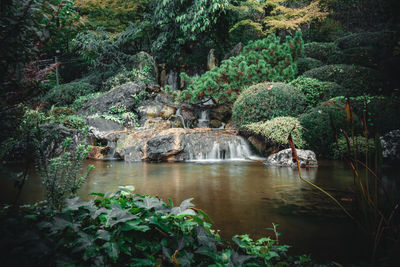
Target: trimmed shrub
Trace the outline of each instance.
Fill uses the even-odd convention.
[[[296,116],[305,111],[306,100],[303,94],[297,89],[290,85],[282,83],[262,83],[250,87],[244,91],[243,91],[234,104],[232,112],[232,119],[237,126],[240,126],[251,123],[269,120],[276,117],[285,116]]]
[[[292,117],[276,117],[276,118],[269,120],[265,122],[258,122],[245,125],[244,128],[252,133],[265,137],[269,144],[273,146],[277,146],[280,148],[285,148],[289,147],[287,137],[291,131],[293,140],[297,148],[304,148],[305,144],[302,133],[303,129],[299,122],[296,118]],[[296,128],[292,131],[292,130],[296,124]]]
[[[366,138],[362,136],[356,136],[354,137],[354,141],[353,143],[353,138],[349,137],[350,147],[350,155],[351,157],[355,157],[354,151],[356,151],[358,159],[362,158],[364,160],[366,156],[367,148],[367,146],[368,145],[368,156],[374,155],[375,151],[375,144],[374,139],[368,139],[368,144],[366,143]],[[339,138],[337,143],[333,145],[333,159],[337,159],[341,158],[348,153],[348,150],[346,138],[343,136]]]
[[[325,43],[321,42],[310,42],[312,43],[308,43],[304,44],[304,53],[306,57],[314,58],[327,63],[340,62],[341,57],[340,55],[340,51],[336,43],[332,42]]]
[[[46,93],[44,97],[44,101],[51,105],[55,105],[64,106],[72,104],[74,100],[81,96],[86,95],[95,91],[95,87],[87,82],[79,81],[74,81],[69,83],[60,85],[54,87]]]
[[[241,42],[246,45],[250,40],[254,40],[258,39],[265,38],[265,33],[263,32],[262,25],[249,19],[248,19],[237,22],[229,31],[230,38],[232,42],[233,43],[237,43]]]
[[[318,79],[322,81],[326,81],[335,82],[347,89],[346,93],[350,96],[359,96],[365,94],[380,95],[378,94],[388,93],[393,86],[390,80],[389,80],[381,73],[366,67],[341,64],[336,65],[328,65],[307,71],[302,76]]]
[[[351,126],[347,121],[347,117],[345,109],[345,106],[341,100],[329,100],[303,114],[298,118],[303,128],[303,136],[308,145],[313,151],[326,158],[332,158],[332,146],[336,140],[336,136],[338,136],[340,128],[349,133],[351,132]],[[358,118],[355,116],[354,122],[358,122]],[[355,130],[359,129],[359,127],[356,123]]]
[[[344,95],[346,93],[343,87],[333,82],[327,82],[321,81],[317,79],[304,77],[305,76],[301,76],[289,83],[298,89],[305,95],[307,102],[307,108],[311,108],[317,106],[320,102],[328,100],[333,97],[338,96]]]
[[[181,73],[181,78],[187,84],[187,88],[182,91],[171,91],[171,93],[181,101],[188,101],[196,103],[207,99],[211,99],[218,104],[233,103],[242,90],[250,86],[261,82],[268,81],[276,82],[279,81],[289,81],[294,79],[297,69],[295,60],[302,55],[303,47],[303,42],[300,31],[293,38],[288,36],[285,42],[281,43],[280,38],[272,34],[264,39],[250,42],[238,56],[230,58],[222,62],[220,66],[216,67],[197,78],[190,78],[185,73]]]
[[[384,49],[386,50],[392,48],[397,44],[398,39],[398,34],[393,31],[380,31],[378,32],[366,32],[352,33],[336,40],[335,44],[336,43],[340,49],[345,49],[359,47],[372,46],[378,49]]]
[[[310,57],[305,57],[307,58],[302,58],[298,59],[297,63],[298,71],[298,75],[300,75],[304,73],[306,71],[323,66],[325,64],[321,61]]]

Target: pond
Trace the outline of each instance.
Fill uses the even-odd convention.
[[[194,198],[195,205],[208,213],[214,221],[216,229],[219,229],[222,237],[229,238],[236,234],[248,234],[255,239],[269,235],[273,237],[274,233],[266,229],[272,226],[272,223],[279,224],[278,231],[283,233],[279,238],[281,243],[293,246],[290,251],[297,254],[303,253],[312,254],[312,258],[322,261],[333,260],[342,263],[356,261],[366,256],[369,251],[367,245],[360,232],[327,197],[300,180],[296,169],[267,167],[262,162],[252,161],[190,162],[182,163],[129,163],[117,161],[90,161],[96,168],[78,194],[84,199],[89,199],[89,192],[116,192],[119,185],[134,185],[137,193],[155,195],[166,201],[170,197],[176,205],[188,198]],[[319,168],[301,169],[304,177],[344,200],[348,199],[350,187],[353,183],[352,173],[344,163],[337,161],[321,161]],[[21,195],[21,201],[31,203],[43,198],[43,190],[38,176],[32,173]],[[2,191],[0,199],[1,203],[13,201],[13,183],[2,177],[0,184]]]

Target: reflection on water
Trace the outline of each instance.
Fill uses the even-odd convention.
[[[361,249],[367,244],[360,239],[359,233],[328,198],[300,180],[296,169],[266,167],[260,162],[178,163],[137,163],[94,161],[95,169],[79,193],[82,198],[89,199],[89,192],[116,192],[119,185],[134,185],[137,193],[155,195],[166,201],[170,197],[176,204],[192,196],[197,207],[206,211],[214,220],[216,229],[221,229],[221,235],[227,239],[236,234],[247,233],[256,238],[273,234],[264,228],[271,227],[271,223],[279,224],[278,230],[283,233],[281,239],[282,243],[293,245],[292,253],[312,253],[314,258],[322,260],[329,259],[341,262],[351,259],[362,257],[366,250]],[[302,173],[304,177],[339,196],[345,196],[353,182],[352,174],[343,163],[332,162],[321,162],[319,168],[303,169]],[[39,178],[32,173],[22,193],[21,202],[33,202],[43,198],[43,193]],[[0,184],[2,191],[0,202],[10,202],[13,198],[13,187],[11,182],[2,177]]]

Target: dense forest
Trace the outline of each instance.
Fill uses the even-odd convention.
[[[316,260],[307,255],[295,256],[288,252],[289,246],[280,244],[276,224],[270,229],[273,236],[254,240],[248,235],[235,235],[230,242],[220,237],[204,207],[196,209],[189,198],[176,207],[169,198],[167,203],[156,197],[133,193],[134,187],[121,184],[116,194],[92,193],[93,199],[85,203],[76,196],[94,169],[85,160],[122,160],[128,162],[182,162],[194,160],[256,159],[268,167],[272,165],[294,168],[300,180],[323,196],[364,233],[370,245],[365,258],[350,263],[358,265],[393,266],[399,263],[396,253],[400,248],[399,177],[386,178],[385,168],[395,168],[400,161],[400,1],[396,0],[23,0],[1,0],[0,7],[0,113],[2,129],[0,136],[0,179],[6,177],[14,182],[13,199],[0,202],[0,249],[5,265],[72,266],[113,265],[142,266],[319,266]],[[337,195],[302,177],[302,170],[318,166],[317,158],[323,160],[342,160],[352,174],[350,195]],[[43,201],[24,205],[23,190],[33,170],[39,175],[43,190]],[[18,172],[7,166],[17,161]],[[331,260],[326,266],[343,266]]]

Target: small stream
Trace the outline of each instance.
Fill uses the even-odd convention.
[[[341,263],[358,261],[369,253],[367,242],[363,240],[359,231],[327,197],[299,180],[296,169],[267,167],[261,162],[249,161],[193,162],[179,163],[129,163],[118,161],[90,161],[96,168],[78,194],[87,201],[89,192],[116,192],[119,185],[135,185],[137,193],[155,195],[166,201],[169,197],[177,204],[192,196],[197,207],[206,211],[214,221],[216,229],[219,229],[222,237],[229,238],[236,234],[249,234],[253,239],[268,235],[273,236],[272,232],[266,229],[274,223],[279,225],[278,230],[283,233],[280,239],[281,243],[293,246],[290,251],[297,254],[307,253],[319,261],[333,260]],[[348,196],[349,188],[353,182],[352,172],[340,161],[321,161],[319,168],[303,169],[303,176],[334,194],[339,198]],[[32,172],[28,181],[22,192],[21,201],[31,203],[44,198],[39,176]],[[13,183],[2,176],[0,180],[1,192],[0,203],[12,202],[14,195]]]

